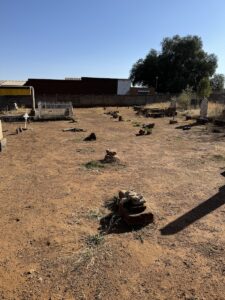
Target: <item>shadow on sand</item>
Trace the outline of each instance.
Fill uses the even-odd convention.
[[[134,231],[138,231],[150,224],[154,224],[153,217],[151,221],[147,222],[144,224],[129,225],[120,217],[112,213],[110,213],[100,219],[100,226],[98,229],[101,233],[108,234],[112,234],[112,233],[116,234],[120,234]]]
[[[10,133],[8,134],[6,135],[8,136],[17,135],[17,133]]]
[[[179,129],[188,130],[192,128],[192,127],[206,125],[198,122],[193,122],[195,123],[190,123],[185,125],[181,125],[174,128],[177,129]]]
[[[175,234],[181,231],[198,220],[217,209],[221,206],[225,204],[225,186],[222,186],[219,190],[219,192],[210,198],[205,201],[175,220],[164,227],[160,229],[162,235],[170,235]],[[223,174],[223,173],[221,175],[225,176]]]

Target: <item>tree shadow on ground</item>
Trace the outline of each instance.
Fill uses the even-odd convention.
[[[199,205],[175,220],[164,227],[160,229],[162,235],[170,235],[175,234],[183,230],[187,227],[203,217],[207,215],[217,209],[221,206],[225,204],[225,186],[222,186],[219,190],[219,192]],[[225,176],[225,172],[224,171],[221,175]]]

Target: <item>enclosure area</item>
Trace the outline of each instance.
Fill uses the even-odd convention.
[[[121,122],[106,114],[110,109],[97,108],[81,109],[75,111],[77,123],[69,121],[41,122],[30,123],[27,130],[20,134],[15,134],[15,129],[21,124],[3,123],[3,132],[7,140],[7,151],[0,153],[0,245],[0,299],[147,299],[189,299],[224,299],[225,289],[225,234],[225,178],[221,175],[225,170],[225,132],[221,129],[214,133],[210,124],[194,126],[188,131],[177,127],[194,122],[188,121],[180,114],[177,118],[178,124],[169,124],[169,117],[155,119],[138,116],[132,108],[119,108],[119,112],[123,118]],[[154,216],[154,222],[137,230],[121,230],[107,234],[101,234],[99,220],[109,212],[103,206],[105,201],[116,195],[120,189],[136,191],[144,196]],[[95,164],[89,162],[102,160],[107,148],[115,149],[121,162],[120,164]],[[151,133],[141,136],[136,135],[143,123],[155,122]],[[90,133],[95,133],[97,140],[87,142],[82,140]],[[62,131],[69,127],[79,127],[85,131]]]

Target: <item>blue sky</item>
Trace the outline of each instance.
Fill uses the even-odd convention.
[[[0,79],[54,78],[90,76],[104,77],[127,78],[133,63],[146,55],[151,48],[160,50],[160,43],[164,37],[171,37],[176,34],[183,36],[188,34],[198,35],[202,38],[204,50],[210,53],[215,53],[218,58],[218,66],[217,73],[225,73],[225,0],[101,0],[0,0],[0,26],[1,30],[0,59]]]

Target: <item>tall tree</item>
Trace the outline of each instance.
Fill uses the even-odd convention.
[[[223,90],[225,81],[225,76],[222,74],[215,74],[213,78],[210,81],[211,86],[213,91],[219,91]]]
[[[164,38],[161,44],[162,48],[160,53],[153,49],[152,48],[144,59],[140,59],[134,64],[130,72],[130,77],[134,85],[138,84],[156,87],[157,83],[157,90],[161,92],[181,92],[187,85],[191,86],[196,90],[199,82],[202,78],[212,76],[215,72],[217,65],[217,59],[215,55],[204,52],[201,38],[197,36],[191,36],[181,37],[177,35],[171,38]]]

